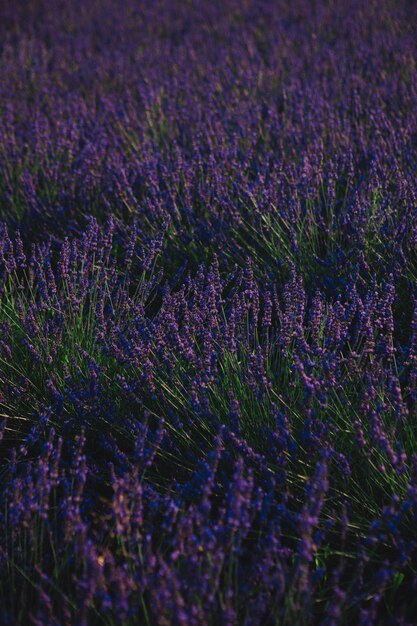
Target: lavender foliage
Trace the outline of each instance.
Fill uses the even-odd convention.
[[[92,0],[15,2],[4,0],[0,5],[0,623],[6,626],[136,625],[157,626],[413,625],[417,611],[417,91],[417,4],[409,1],[253,0]]]

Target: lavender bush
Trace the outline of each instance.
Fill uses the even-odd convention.
[[[84,0],[22,3],[5,0],[0,4],[0,501],[0,623],[6,626],[135,625],[180,626],[413,625],[417,611],[417,46],[417,4],[407,1],[203,0]]]

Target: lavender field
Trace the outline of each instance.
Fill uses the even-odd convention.
[[[412,626],[417,624],[417,1],[400,0],[0,0],[0,626]]]

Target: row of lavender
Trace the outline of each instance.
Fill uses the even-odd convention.
[[[240,2],[112,2],[54,3],[55,10],[39,0],[26,9],[4,2],[2,26],[1,138],[0,183],[3,215],[15,227],[18,222],[26,237],[51,232],[56,239],[78,231],[89,215],[115,215],[129,222],[136,216],[145,235],[154,234],[171,217],[171,253],[176,259],[198,262],[207,258],[215,245],[232,261],[254,254],[273,270],[289,255],[326,287],[336,292],[346,276],[346,266],[383,264],[382,255],[403,265],[417,234],[415,220],[416,66],[415,11],[405,3],[312,3]],[[404,258],[399,257],[398,243],[403,244]]]
[[[5,0],[0,9],[0,213],[4,222],[0,234],[0,409],[1,415],[0,622],[12,625],[167,625],[412,624],[417,607],[417,433],[415,428],[417,389],[417,207],[416,202],[417,80],[416,7],[410,2],[250,1],[204,2],[109,0],[21,4]]]

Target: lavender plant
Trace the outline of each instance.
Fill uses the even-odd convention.
[[[288,624],[335,626],[344,624],[412,626],[417,609],[417,434],[415,429],[417,388],[417,240],[416,185],[417,91],[416,6],[406,0],[360,2],[246,0],[237,2],[98,0],[17,3],[6,0],[0,6],[0,412],[0,623],[7,625],[284,626]]]

